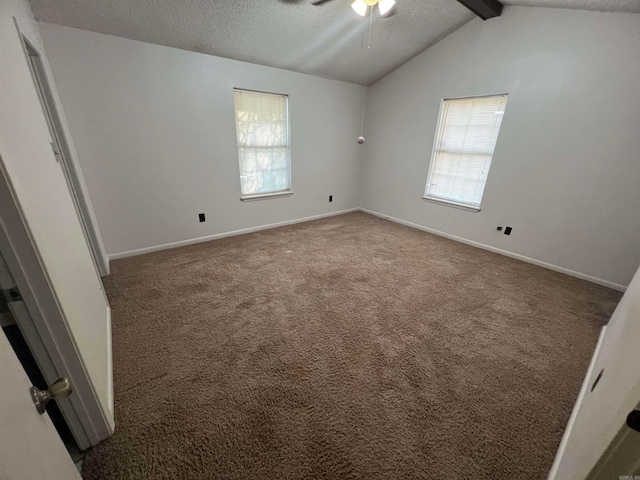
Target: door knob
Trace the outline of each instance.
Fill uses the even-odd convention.
[[[626,421],[627,426],[636,431],[640,432],[640,410],[632,410],[628,415]]]
[[[69,379],[65,377],[63,377],[54,382],[47,390],[40,390],[33,385],[30,390],[32,398],[37,410],[42,415],[45,411],[46,405],[50,399],[67,398],[73,391],[71,383]]]

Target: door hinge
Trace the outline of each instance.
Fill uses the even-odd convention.
[[[0,289],[0,303],[8,304],[14,302],[22,301],[22,297],[17,287],[6,289]]]
[[[51,147],[54,154],[56,161],[57,162],[59,163],[59,158],[60,154],[56,146],[53,142],[50,142]]]

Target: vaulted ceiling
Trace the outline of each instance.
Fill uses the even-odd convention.
[[[399,0],[389,15],[383,18],[375,10],[371,27],[371,46],[367,49],[370,17],[359,17],[350,7],[350,0],[52,0],[31,0],[32,9],[38,20],[142,41],[306,73],[366,85],[374,83],[445,36],[474,18],[472,13],[455,0]],[[504,4],[631,12],[640,12],[640,0],[505,0]]]

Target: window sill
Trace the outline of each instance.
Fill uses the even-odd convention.
[[[242,201],[251,201],[272,199],[276,198],[287,197],[293,195],[293,191],[280,191],[278,192],[264,193],[260,194],[246,195],[241,196],[240,199]]]
[[[428,202],[435,203],[460,209],[476,213],[481,211],[481,207],[454,201],[438,198],[437,197],[423,196],[422,199]]]

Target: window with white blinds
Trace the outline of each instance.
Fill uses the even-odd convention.
[[[236,127],[240,172],[241,196],[266,196],[280,193],[285,194],[290,193],[290,154],[288,112],[288,99],[286,95],[273,94],[234,89],[234,96],[236,119]]]
[[[475,210],[479,209],[482,197],[508,98],[507,94],[493,96],[445,99],[442,105],[436,138],[429,171],[424,200],[441,200],[445,203],[461,204]]]

